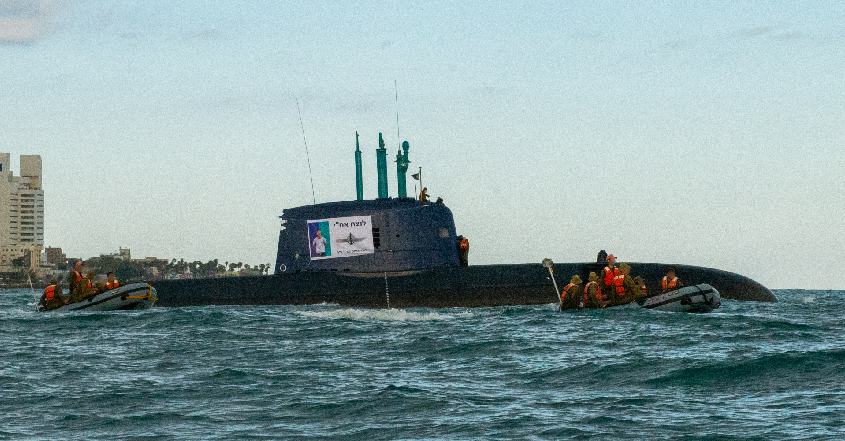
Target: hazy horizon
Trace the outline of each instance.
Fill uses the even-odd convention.
[[[236,5],[225,2],[139,2],[0,0],[0,152],[10,152],[16,176],[19,155],[42,155],[45,198],[45,246],[61,246],[69,256],[90,257],[128,247],[134,256],[274,264],[282,209],[311,203],[311,186],[296,101],[301,107],[318,203],[355,199],[355,131],[360,134],[367,199],[376,197],[375,148],[382,131],[388,150],[390,196],[396,197],[397,107],[401,139],[410,142],[411,171],[423,168],[424,185],[452,209],[459,233],[470,238],[470,264],[594,261],[600,248],[617,255],[621,261],[700,265],[744,274],[771,288],[845,289],[845,282],[818,276],[819,268],[845,261],[845,132],[845,3],[768,1],[748,5],[716,0],[693,5],[640,2],[637,6],[585,1],[512,4],[371,2],[349,6],[325,2],[258,2]]]

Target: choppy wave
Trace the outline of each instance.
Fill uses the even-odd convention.
[[[788,352],[768,355],[747,357],[741,356],[720,360],[702,362],[656,376],[648,380],[650,384],[665,386],[673,385],[695,387],[706,387],[712,390],[725,389],[734,390],[741,387],[747,390],[768,389],[787,386],[787,382],[797,382],[806,387],[814,385],[825,387],[830,384],[840,384],[845,375],[845,349],[839,350],[824,350],[804,352]]]
[[[29,291],[0,291],[0,439],[398,439],[843,439],[845,406],[845,291],[777,291],[780,302],[772,304],[726,301],[714,314],[696,315],[624,309],[557,312],[554,305],[467,309],[359,309],[335,305],[161,308],[132,313],[40,314],[31,311]]]
[[[322,311],[297,311],[297,313],[307,317],[327,319],[343,319],[365,321],[428,321],[452,319],[456,317],[449,314],[434,312],[410,312],[403,309],[369,309],[341,308]]]

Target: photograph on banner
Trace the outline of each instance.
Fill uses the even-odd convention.
[[[331,258],[350,257],[374,253],[371,216],[353,216],[346,217],[307,221],[308,227],[308,237],[311,259],[315,260]]]

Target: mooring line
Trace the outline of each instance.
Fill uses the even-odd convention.
[[[387,304],[387,308],[390,309],[389,292],[389,288],[387,274],[385,271],[384,275],[385,285],[385,291]]]

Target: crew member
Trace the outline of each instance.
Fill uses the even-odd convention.
[[[104,287],[101,282],[95,284],[94,280],[96,277],[96,273],[93,271],[89,271],[86,278],[87,280],[87,292],[86,297],[92,297],[100,293],[105,291]]]
[[[679,289],[682,285],[677,277],[673,268],[669,268],[666,276],[662,280],[662,294],[672,290]]]
[[[585,308],[602,308],[606,306],[602,299],[601,289],[597,281],[598,277],[595,272],[591,272],[588,277],[588,282],[585,287],[584,292],[584,296]]]
[[[574,275],[571,280],[571,281],[564,289],[561,295],[561,311],[571,309],[578,309],[584,307],[583,300],[581,293],[580,285],[582,281],[578,275]]]
[[[613,254],[607,255],[607,261],[608,265],[603,269],[601,274],[602,284],[601,290],[604,301],[609,301],[616,302],[616,298],[620,291],[618,288],[621,287],[622,282],[620,270],[616,266],[616,258]]]
[[[468,259],[469,243],[468,239],[462,236],[458,236],[459,244],[458,243],[459,251],[459,258],[461,266],[468,266]]]
[[[423,188],[419,196],[419,200],[423,202],[428,202],[429,200],[429,196],[427,192],[427,187]]]
[[[114,273],[112,272],[108,272],[107,275],[107,281],[105,285],[106,290],[109,290],[114,289],[119,287],[120,285],[119,281],[114,277]]]
[[[39,301],[42,311],[47,311],[56,309],[66,304],[66,300],[62,293],[61,287],[58,284],[57,280],[53,279],[48,287],[44,291]]]
[[[640,287],[631,276],[631,268],[628,264],[624,263],[619,266],[622,273],[621,279],[622,281],[621,287],[617,286],[617,293],[621,298],[619,304],[629,303],[642,296]],[[622,289],[620,294],[620,287]]]
[[[635,284],[639,287],[641,295],[643,296],[647,296],[648,294],[646,285],[644,279],[640,276],[638,276],[634,278],[634,280]]]
[[[82,274],[82,260],[76,262],[74,269],[68,276],[69,290],[69,303],[75,303],[83,299],[86,294],[87,283]]]

